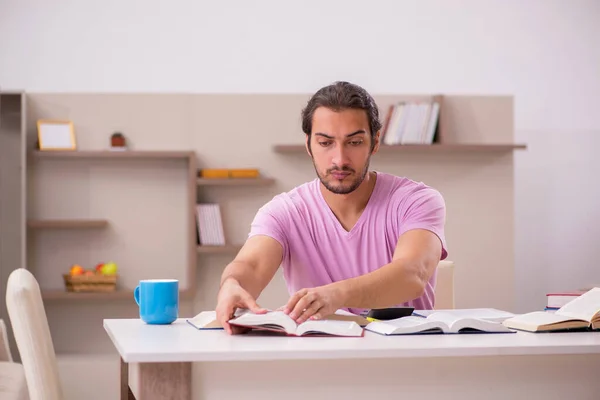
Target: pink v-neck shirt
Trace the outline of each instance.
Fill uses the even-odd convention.
[[[318,179],[305,183],[287,192],[279,194],[259,209],[251,225],[249,236],[266,235],[278,241],[283,248],[282,269],[290,295],[303,288],[311,288],[367,274],[391,262],[398,239],[404,233],[413,229],[429,230],[438,236],[442,244],[441,260],[447,257],[446,242],[444,233],[445,217],[445,201],[438,191],[422,183],[384,173],[378,172],[373,191],[365,208],[356,224],[348,232],[339,222],[322,195]],[[421,297],[397,306],[411,306],[417,309],[432,309],[434,305],[434,291],[437,274],[434,274]],[[351,312],[359,314],[368,310],[345,308]]]

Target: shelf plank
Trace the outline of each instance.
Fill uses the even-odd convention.
[[[257,178],[198,178],[198,185],[205,186],[265,186],[273,184],[276,180],[272,178],[261,177]]]
[[[113,292],[69,292],[65,290],[60,290],[41,290],[42,299],[50,301],[55,300],[117,300],[122,299],[134,301],[133,290],[117,290]],[[180,290],[180,299],[193,299],[193,293],[188,290]]]
[[[86,151],[79,150],[73,151],[43,151],[37,150],[30,153],[32,157],[37,158],[73,159],[135,159],[157,159],[161,160],[176,159],[188,159],[194,155],[194,151],[136,151],[132,150],[126,151],[112,151],[108,150]]]
[[[205,254],[230,254],[237,253],[241,249],[242,245],[237,245],[229,244],[227,245],[213,245],[215,246],[207,245],[201,245],[197,247],[198,253]]]
[[[408,153],[412,152],[429,153],[454,153],[456,152],[467,153],[509,152],[528,148],[525,144],[433,144],[431,145],[419,144],[409,145],[382,145],[379,149],[379,153]],[[297,153],[306,152],[304,144],[295,145],[291,144],[286,144],[282,145],[274,145],[273,150],[277,153]]]
[[[37,229],[83,229],[104,228],[109,224],[108,220],[100,219],[95,220],[93,219],[64,219],[52,220],[28,220],[26,225],[30,228]]]
[[[133,295],[133,290],[119,290],[112,292],[69,292],[65,290],[42,290],[42,298],[45,300],[74,300],[97,299],[101,300],[118,299],[130,299],[134,302]]]
[[[2,89],[4,90],[0,90],[0,96],[8,95],[10,96],[17,95],[21,95],[25,94],[25,91],[23,90],[6,90]]]

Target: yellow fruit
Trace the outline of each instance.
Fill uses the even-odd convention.
[[[114,275],[116,274],[118,269],[116,263],[112,262],[107,262],[109,263],[105,263],[102,267],[101,270],[104,275]]]

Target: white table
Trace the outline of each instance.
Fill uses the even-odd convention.
[[[377,388],[377,399],[417,397],[421,399],[435,398],[536,399],[563,399],[569,397],[580,399],[598,399],[600,394],[600,332],[555,333],[537,334],[521,332],[510,334],[422,335],[386,337],[368,332],[361,338],[311,337],[307,338],[287,337],[264,334],[228,335],[223,331],[198,331],[179,318],[173,325],[147,325],[138,319],[110,319],[104,321],[104,327],[122,358],[122,398],[127,398],[128,363],[139,363],[139,387],[138,400],[155,399],[277,399],[363,399],[372,395]]]

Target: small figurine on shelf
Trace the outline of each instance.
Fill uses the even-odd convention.
[[[110,148],[112,150],[119,151],[123,151],[127,150],[127,147],[126,140],[123,134],[119,132],[116,132],[111,135],[111,139]]]

